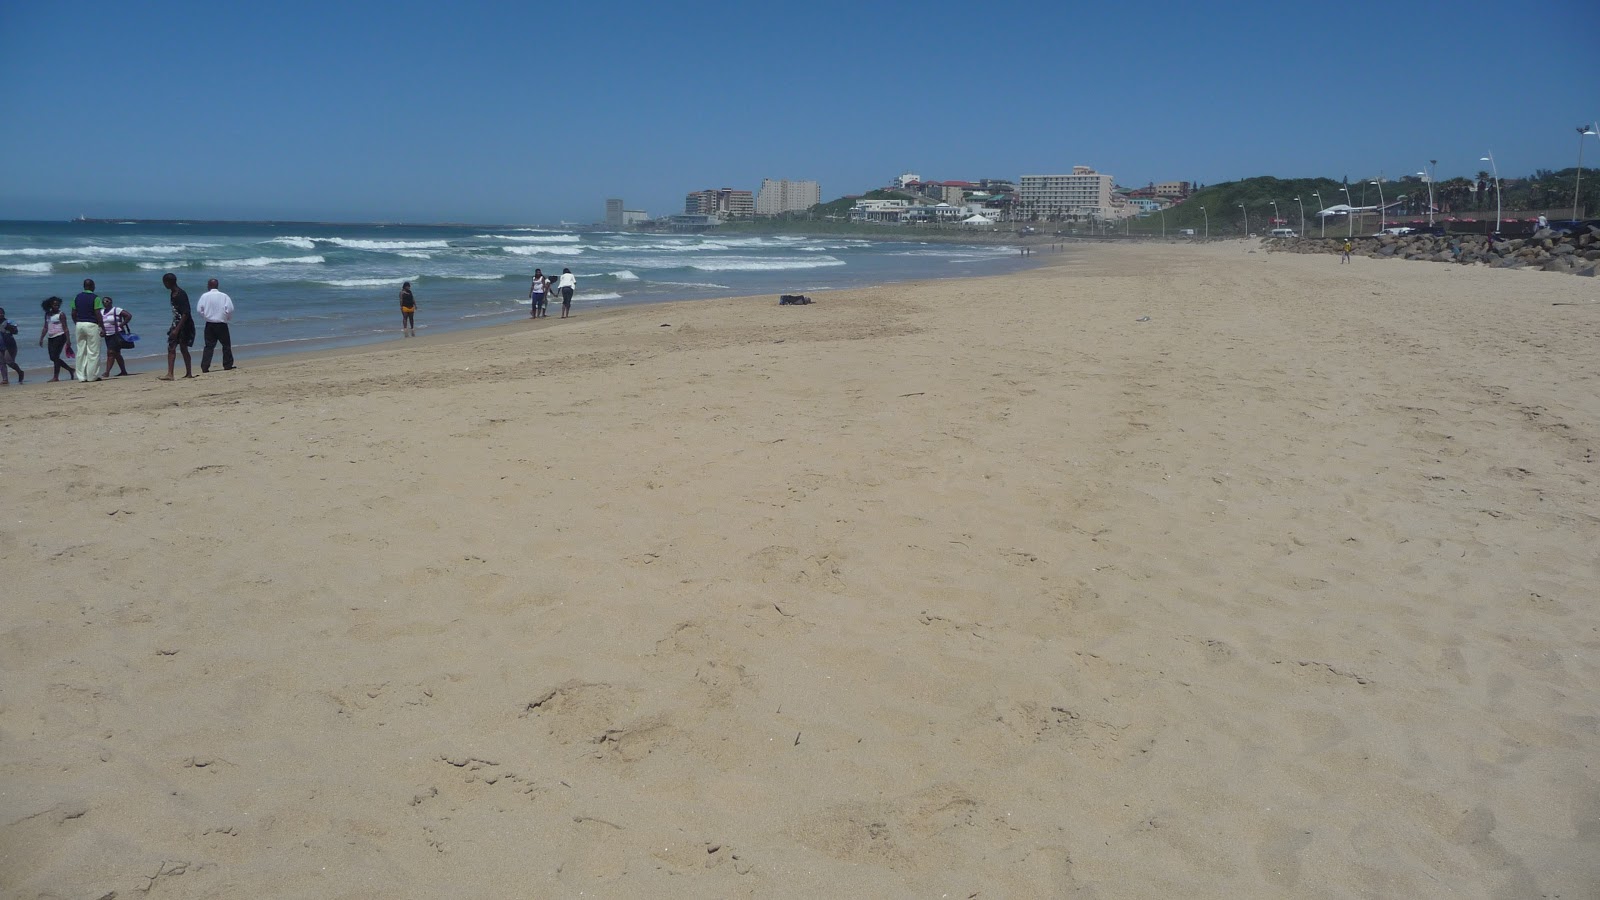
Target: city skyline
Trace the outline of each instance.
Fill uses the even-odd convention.
[[[665,8],[627,1],[570,9],[510,10],[486,3],[317,6],[299,1],[254,11],[165,1],[142,7],[93,2],[67,7],[13,5],[0,15],[0,72],[17,90],[0,99],[9,128],[0,145],[0,218],[140,217],[511,222],[596,221],[606,196],[658,215],[681,206],[685,191],[712,184],[756,190],[763,179],[796,171],[828,188],[823,200],[869,190],[900,170],[942,179],[1010,178],[1090,165],[1128,186],[1178,179],[1210,184],[1250,177],[1404,177],[1436,159],[1439,179],[1474,174],[1492,151],[1503,179],[1577,164],[1572,125],[1597,118],[1596,99],[1571,76],[1593,64],[1581,29],[1547,29],[1541,22],[1583,19],[1583,4],[1556,1],[1530,17],[1507,3],[1463,2],[1445,16],[1402,7],[1360,27],[1328,21],[1324,10],[1251,2],[1218,15],[1183,6],[1151,13],[1132,9],[1069,11],[1045,3],[1001,3],[979,15],[955,3]],[[930,33],[970,51],[941,66],[912,51]],[[713,61],[683,58],[675,48],[689,35],[715,35],[720,53]],[[1515,67],[1483,66],[1481,57],[1496,46],[1517,48]],[[816,40],[790,48],[773,46],[772,35],[807,32]],[[75,58],[108,60],[106,67],[70,64]],[[542,38],[557,49],[530,52]]]

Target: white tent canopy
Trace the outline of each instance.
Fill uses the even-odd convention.
[[[992,220],[980,214],[976,214],[966,219],[962,220],[962,225],[979,226],[994,224]]]

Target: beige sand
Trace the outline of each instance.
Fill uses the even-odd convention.
[[[319,362],[241,358],[242,371],[164,385],[149,375],[97,385],[52,385],[4,396],[4,636],[0,648],[0,892],[9,897],[888,897],[1275,898],[1594,897],[1600,880],[1600,283],[1537,273],[1259,253],[1231,245],[1074,249],[1067,264],[1009,277],[831,293],[809,308],[780,308],[768,298],[651,307],[395,344]]]

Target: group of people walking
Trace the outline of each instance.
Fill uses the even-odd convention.
[[[572,300],[576,286],[576,278],[569,268],[564,268],[559,277],[553,281],[542,273],[542,269],[536,269],[529,294],[531,318],[541,318],[547,316],[548,299],[552,288],[561,296],[562,309],[560,318],[569,318]]]
[[[530,309],[530,318],[541,318],[547,315],[548,301],[552,292],[557,294],[561,301],[561,318],[570,317],[571,304],[576,288],[576,278],[569,268],[564,268],[558,278],[553,280],[544,274],[541,269],[536,269],[529,293]],[[415,315],[417,307],[417,301],[410,282],[402,282],[398,297],[402,319],[402,334],[406,337],[416,337]]]
[[[98,294],[93,279],[84,279],[83,290],[74,297],[68,310],[60,297],[50,297],[40,303],[45,316],[38,343],[47,350],[52,366],[52,382],[60,381],[63,372],[75,381],[88,382],[129,375],[123,351],[135,348],[138,337],[132,330],[133,313],[116,305],[111,297]],[[194,377],[190,352],[196,336],[195,314],[205,320],[205,343],[201,361],[202,374],[209,371],[216,346],[221,344],[223,369],[236,369],[229,327],[234,310],[233,299],[219,289],[218,279],[210,279],[197,307],[192,311],[187,293],[179,286],[175,274],[167,273],[161,279],[168,291],[174,318],[167,332],[168,372],[160,380],[174,380],[176,356],[181,352],[187,377]],[[20,384],[25,372],[15,363],[17,326],[6,318],[4,309],[0,311],[0,382],[9,385],[9,372],[15,371]]]

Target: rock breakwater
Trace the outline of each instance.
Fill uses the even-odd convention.
[[[1481,264],[1497,268],[1531,268],[1543,271],[1594,277],[1600,274],[1600,227],[1588,226],[1575,233],[1559,233],[1543,228],[1530,237],[1499,240],[1477,235],[1438,235],[1427,234],[1366,236],[1354,238],[1352,254],[1378,259],[1389,258],[1472,265]],[[1346,238],[1287,238],[1265,240],[1269,252],[1319,253],[1334,254],[1339,252]]]

